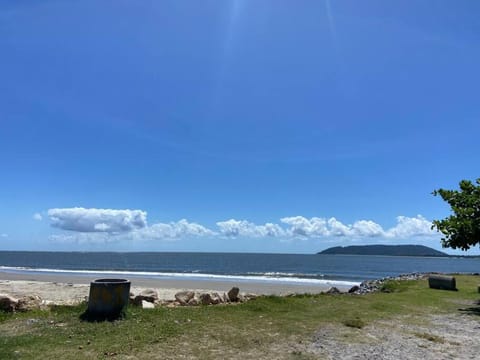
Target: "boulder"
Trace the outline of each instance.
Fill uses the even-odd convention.
[[[360,290],[360,287],[357,285],[355,285],[351,287],[348,291],[348,293],[354,293]]]
[[[200,303],[203,305],[208,305],[212,304],[212,298],[210,294],[208,293],[202,293],[199,295]]]
[[[240,299],[238,298],[239,292],[239,288],[237,287],[233,287],[228,291],[227,295],[230,302],[236,302]]]
[[[326,292],[328,294],[341,294],[341,292],[338,288],[334,287],[329,288]]]
[[[141,294],[136,295],[133,301],[134,305],[141,305],[143,301],[146,301],[151,303],[155,303],[159,301],[158,291],[151,289],[146,289],[139,293]]]
[[[222,296],[215,292],[214,292],[210,294],[212,299],[212,304],[215,304],[213,305],[224,303],[224,300]]]
[[[195,297],[194,297],[188,301],[187,305],[190,306],[195,306],[199,305],[199,299]]]
[[[40,308],[42,304],[42,300],[40,296],[36,295],[28,295],[26,296],[21,297],[23,298],[18,299],[18,303],[16,309],[18,311],[27,311]]]
[[[129,295],[129,304],[131,304],[138,305],[135,302],[135,294],[132,292],[130,292]],[[87,301],[88,303],[88,298]]]
[[[6,312],[14,312],[17,307],[18,303],[18,299],[15,298],[11,296],[4,294],[0,294],[0,310],[2,310]]]
[[[157,291],[152,289],[145,289],[138,295],[143,297],[143,300],[153,303],[157,302],[159,300],[159,296]]]
[[[144,300],[142,300],[141,303],[142,308],[145,309],[151,309],[155,308],[155,307],[154,303]]]
[[[195,296],[195,293],[192,291],[182,291],[175,294],[175,299],[182,305],[187,305],[190,300]]]

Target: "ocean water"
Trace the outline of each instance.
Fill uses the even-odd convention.
[[[131,253],[107,252],[24,252],[0,251],[0,272],[31,273],[62,273],[72,275],[119,276],[176,279],[189,279],[267,282],[274,283],[309,284],[336,283],[346,285],[357,283],[366,280],[415,272],[480,273],[480,258],[455,258],[370,256],[354,255],[319,255],[277,254],[223,253],[167,253],[153,252]]]

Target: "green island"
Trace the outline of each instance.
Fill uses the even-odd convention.
[[[444,257],[448,257],[449,255],[445,253],[423,245],[362,245],[358,246],[338,246],[329,248],[318,253],[318,254],[341,255],[371,255],[394,256],[409,256]]]
[[[438,354],[458,358],[473,356],[478,349],[476,330],[480,324],[477,286],[480,278],[474,275],[456,275],[458,292],[429,289],[426,279],[401,281],[393,280],[385,282],[380,291],[364,295],[344,294],[329,294],[280,296],[263,296],[243,304],[218,306],[180,307],[172,308],[161,306],[150,310],[129,305],[125,318],[111,322],[90,322],[80,320],[80,314],[86,310],[86,303],[74,306],[51,306],[47,309],[13,313],[0,312],[0,359],[96,359],[109,358],[126,359],[149,358],[174,359],[215,359],[219,358],[244,359],[303,359],[342,358],[350,354],[376,355],[390,360],[405,354],[429,359]]]

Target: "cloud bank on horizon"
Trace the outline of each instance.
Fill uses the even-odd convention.
[[[283,241],[288,240],[328,239],[337,238],[359,239],[374,238],[392,241],[413,238],[430,238],[438,233],[431,229],[432,222],[420,215],[414,217],[398,216],[396,225],[388,229],[384,229],[381,225],[371,220],[359,220],[351,224],[345,224],[333,217],[328,218],[296,216],[281,218],[279,223],[256,224],[250,221],[233,219],[216,222],[216,228],[212,229],[200,224],[183,219],[176,222],[147,224],[147,211],[125,209],[123,210],[74,207],[49,209],[47,213],[51,226],[67,232],[51,235],[50,240],[64,242],[114,242],[120,240],[156,240],[173,241],[185,238],[200,237],[245,238],[276,238]]]

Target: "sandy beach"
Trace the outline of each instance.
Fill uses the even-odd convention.
[[[226,292],[234,286],[239,287],[241,292],[262,295],[285,295],[295,293],[318,293],[328,290],[333,284],[316,285],[302,284],[289,284],[262,282],[232,281],[177,279],[157,279],[138,277],[128,278],[131,282],[131,292],[136,294],[145,289],[154,289],[158,292],[160,300],[168,301],[173,300],[176,293],[183,290]],[[85,300],[88,295],[90,282],[98,278],[97,277],[78,275],[26,273],[0,272],[0,293],[20,297],[34,294],[40,296],[45,302],[55,304],[73,304]],[[347,291],[349,287],[337,287],[342,291]]]

